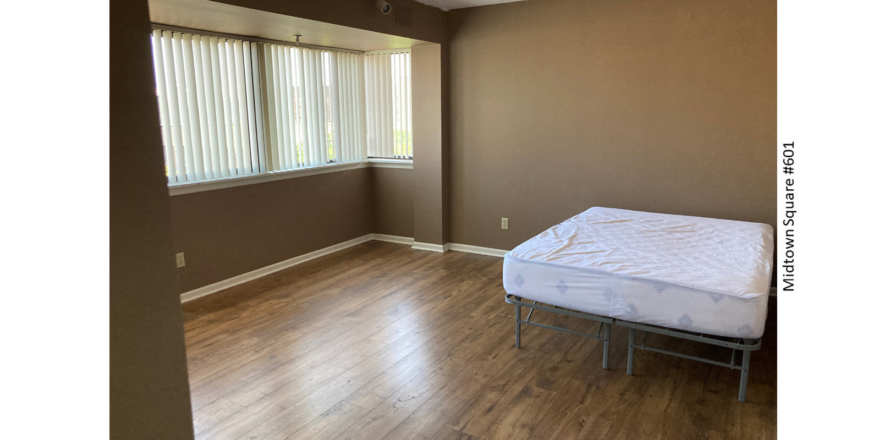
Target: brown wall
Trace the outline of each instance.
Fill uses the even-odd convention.
[[[776,6],[774,1],[637,0],[532,0],[525,2],[450,11],[450,29],[452,242],[504,249],[510,249],[547,228],[593,206],[599,206],[760,222],[775,225],[776,59]],[[510,218],[510,230],[500,230],[500,217]]]
[[[110,438],[115,439],[193,439],[193,431],[180,301],[176,280],[168,195],[163,168],[158,109],[156,101],[149,39],[145,38],[150,28],[146,1],[114,1],[110,3],[110,345]]]
[[[338,182],[333,174],[172,197],[177,249],[187,254],[187,266],[179,271],[183,292],[372,232],[411,237],[417,241],[440,244],[450,242],[508,249],[592,205],[775,223],[775,4],[756,0],[717,3],[687,0],[669,2],[627,1],[533,0],[526,2],[458,10],[449,13],[450,45],[413,48],[415,153],[414,170],[360,169]],[[355,18],[324,18],[326,5],[355,2],[343,0],[326,3],[228,0],[233,3],[352,26],[398,34],[373,23],[370,13],[358,15],[360,23],[345,22]],[[357,189],[329,202],[316,194],[332,184]],[[500,217],[510,217],[510,230],[500,230]]]
[[[417,236],[413,195],[420,184],[411,170],[377,169],[358,169],[349,173],[334,173],[171,197],[176,249],[185,253],[186,266],[178,271],[181,291],[186,292],[291,258],[373,232],[410,237]],[[329,0],[293,1],[271,0],[218,0],[223,3],[367,30],[439,43],[446,42],[447,12],[409,0],[391,1],[413,9],[413,28],[394,26],[392,14],[383,15],[375,8],[375,0]],[[441,135],[439,131],[429,139],[438,143],[422,148],[420,139],[414,139],[414,149],[423,149],[422,167],[428,169],[429,179],[421,182],[429,196],[422,217],[424,241],[443,244],[448,236],[443,223],[444,209],[448,217],[448,202],[443,206],[443,190]],[[439,103],[427,110],[439,118],[431,124],[441,129]],[[421,113],[422,103],[414,101],[414,113]],[[324,197],[325,193],[337,193],[335,198]],[[437,158],[427,155],[432,150]]]
[[[394,25],[393,14],[384,15],[376,8],[376,0],[214,0],[223,3],[334,24],[437,43],[445,43],[447,34],[447,14],[439,9],[419,3],[413,0],[388,0],[393,5],[401,5],[412,9],[412,28]]]
[[[413,143],[413,194],[414,238],[416,242],[436,244],[445,244],[448,240],[443,220],[445,215],[444,208],[445,181],[444,152],[444,145],[448,142],[444,136],[446,128],[443,123],[443,94],[442,55],[441,44],[413,46],[411,52],[412,100],[414,104],[412,111]]]
[[[373,233],[392,235],[404,237],[413,237],[413,190],[412,183],[413,171],[408,169],[373,168],[374,214],[374,220]]]
[[[186,266],[179,270],[181,291],[185,292],[320,249],[368,234],[373,232],[373,205],[371,168],[350,170],[175,196],[170,198],[177,252],[185,252]]]

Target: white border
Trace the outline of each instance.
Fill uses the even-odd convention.
[[[413,169],[413,160],[396,159],[370,158],[362,161],[327,165],[293,170],[255,174],[195,182],[168,184],[170,196],[174,196],[234,187],[268,182],[335,172],[346,171],[365,167],[404,169]]]
[[[416,242],[410,237],[381,234],[368,234],[363,236],[321,249],[274,264],[181,294],[181,302],[185,303],[232,287],[261,277],[305,262],[326,255],[372,240],[407,245],[411,245],[413,250],[421,250],[437,252],[454,251],[499,257],[503,257],[508,251],[500,249],[453,243],[442,245],[428,243]],[[770,296],[776,296],[776,287],[771,287]]]
[[[368,234],[363,236],[334,245],[286,260],[243,274],[212,284],[186,292],[181,295],[181,302],[183,303],[212,294],[255,279],[305,262],[338,251],[372,240],[372,234]]]
[[[502,257],[509,251],[505,250],[469,245],[453,243],[449,243],[449,250],[456,251],[493,256]]]
[[[368,161],[370,163],[370,167],[379,168],[409,169],[413,168],[413,159],[400,159],[378,158],[369,158]]]
[[[377,234],[373,233],[375,234],[371,234],[372,240],[387,242],[409,245],[413,245],[414,239],[410,237],[395,236],[393,235]]]
[[[444,245],[416,242],[410,237],[406,237],[382,234],[368,234],[357,238],[308,253],[212,284],[195,289],[181,294],[181,302],[185,303],[232,287],[261,277],[305,262],[335,252],[372,240],[408,245],[412,245],[412,249],[439,252],[444,252],[449,250],[501,257],[508,251],[476,246],[448,243]]]
[[[429,243],[419,242],[413,242],[412,248],[415,250],[421,250],[439,252],[446,252],[449,248],[449,243],[442,245]]]

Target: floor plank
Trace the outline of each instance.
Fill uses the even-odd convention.
[[[212,439],[384,439],[388,440],[431,439],[625,439],[658,438],[681,439],[724,438],[772,439],[776,437],[776,301],[772,298],[763,348],[753,354],[747,403],[737,402],[738,371],[649,352],[636,351],[634,376],[626,375],[627,330],[613,326],[609,370],[602,370],[602,345],[600,341],[535,327],[524,327],[522,349],[513,348],[514,308],[502,301],[502,258],[455,252],[433,253],[391,243],[368,242],[183,305],[196,439]],[[731,354],[716,347],[651,335],[650,345],[723,360]],[[598,330],[598,323],[536,311],[533,321],[593,333]]]

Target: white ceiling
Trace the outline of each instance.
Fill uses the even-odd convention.
[[[456,9],[473,7],[521,1],[526,1],[524,0],[415,0],[421,3],[439,8],[445,11]]]
[[[365,51],[406,48],[427,43],[422,41],[310,20],[202,0],[149,0],[151,22],[194,29],[291,42],[295,40],[294,34],[302,34],[301,43]]]

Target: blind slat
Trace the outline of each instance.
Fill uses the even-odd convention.
[[[333,159],[337,162],[343,162],[341,150],[340,125],[340,105],[338,65],[339,67],[339,54],[334,52],[330,54],[330,68],[331,97],[333,128]]]
[[[263,89],[265,100],[265,138],[268,148],[272,148],[273,145],[277,145],[277,126],[271,122],[276,122],[276,106],[274,88],[275,77],[273,66],[273,59],[270,54],[272,47],[265,45],[260,48],[262,48],[264,55],[260,60],[265,82]],[[280,169],[279,159],[273,150],[267,154],[267,166],[269,171],[276,171]]]
[[[223,176],[218,141],[216,110],[216,105],[214,97],[214,78],[212,56],[209,37],[201,36],[199,40],[204,90],[203,91],[205,106],[205,124],[208,134],[207,142],[209,153],[212,177],[219,178]]]
[[[225,79],[225,71],[223,68],[225,61],[222,55],[226,52],[221,49],[219,38],[210,38],[209,42],[211,54],[212,76],[214,91],[214,95],[215,117],[214,121],[216,129],[220,171],[222,177],[230,177],[231,162],[229,154],[229,143],[230,139],[229,135],[230,131],[227,123],[228,105],[225,101],[224,94],[226,90]]]
[[[399,129],[401,128],[401,120],[402,113],[400,110],[401,99],[400,98],[400,75],[399,56],[395,55],[391,55],[392,67],[392,91],[393,119],[392,134],[394,153],[394,157],[400,157],[402,156],[400,141],[398,138]]]
[[[317,94],[315,61],[313,56],[313,52],[301,49],[305,61],[306,83],[306,103],[307,105],[305,114],[308,116],[308,122],[307,129],[309,137],[309,142],[308,146],[309,156],[308,165],[313,167],[316,163],[316,158],[318,145],[319,141],[316,127],[318,118],[317,105]]]
[[[358,100],[356,108],[358,113],[358,130],[358,147],[357,154],[359,158],[367,158],[366,129],[365,93],[364,68],[364,63],[359,59],[356,64],[358,76],[357,79],[357,93],[356,93]]]
[[[289,78],[287,74],[289,63],[289,55],[285,49],[275,46],[278,57],[276,74],[278,75],[276,95],[281,104],[281,115],[282,143],[279,147],[284,165],[284,169],[292,169],[295,162],[294,157],[291,152],[291,143],[295,144],[295,132],[291,131],[293,118],[290,92],[289,87]]]
[[[252,173],[248,117],[245,81],[244,74],[244,66],[241,41],[235,41],[231,44],[233,55],[233,64],[231,73],[235,79],[233,92],[235,93],[234,101],[238,112],[237,127],[239,131],[240,142],[237,147],[236,151],[239,157],[239,172],[246,175]]]
[[[173,62],[178,110],[180,122],[184,161],[184,167],[187,181],[195,181],[196,177],[193,160],[191,126],[189,115],[189,109],[186,90],[186,83],[182,50],[182,35],[173,33],[172,38]]]
[[[311,147],[311,166],[320,165],[320,150],[322,149],[320,124],[321,125],[320,117],[322,113],[320,110],[320,83],[321,79],[320,74],[319,61],[316,56],[317,51],[308,50],[307,52],[310,60],[309,65],[311,80],[309,87],[311,90],[312,98],[310,110],[313,116],[311,126],[313,143]]]
[[[192,171],[196,177],[192,180],[204,180],[205,178],[203,157],[201,145],[201,131],[199,121],[197,93],[194,78],[193,52],[192,47],[191,34],[183,34],[180,39],[181,56],[183,60],[184,86],[186,91],[186,106],[187,118],[189,122],[190,142],[188,150],[192,159],[188,159],[187,164],[192,166]]]
[[[166,165],[166,170],[169,182],[177,182],[174,152],[169,115],[167,91],[164,68],[164,61],[162,36],[160,30],[154,30],[152,34],[152,46],[154,62],[154,73],[156,78],[157,96],[159,108],[161,129]]]
[[[219,47],[225,52],[225,64],[224,68],[226,77],[224,99],[228,104],[228,109],[226,122],[231,131],[230,153],[231,151],[230,172],[233,175],[241,175],[242,156],[241,149],[241,137],[240,128],[238,122],[239,115],[236,85],[234,51],[232,42],[226,41]]]
[[[348,89],[348,78],[347,73],[348,59],[345,54],[341,54],[340,59],[339,71],[340,77],[341,106],[340,113],[340,146],[341,146],[343,162],[347,162],[352,160],[349,145],[349,113],[350,107]]]
[[[258,147],[256,129],[256,116],[254,92],[251,87],[244,86],[246,104],[248,133],[250,150],[249,154],[250,160],[250,172],[255,173],[260,173]],[[247,41],[242,44],[243,65],[241,67],[244,72],[244,84],[254,84],[253,71],[253,66],[251,60],[250,44]]]
[[[173,45],[172,32],[162,32],[163,55],[165,68],[166,88],[166,92],[168,99],[168,103],[169,117],[172,137],[176,175],[177,182],[186,182],[186,175],[185,156],[183,142],[183,137],[178,100],[176,77],[176,70],[174,66]]]
[[[201,47],[201,37],[197,35],[193,35],[189,43],[192,51],[193,73],[195,83],[196,105],[196,110],[198,121],[198,133],[200,141],[200,147],[201,164],[204,178],[209,179],[214,178],[210,141],[209,126],[207,114],[207,106],[203,70]]]
[[[345,83],[344,83],[346,99],[346,129],[347,133],[346,142],[346,149],[349,160],[355,160],[358,158],[355,150],[356,139],[357,135],[354,122],[356,118],[354,98],[355,91],[353,88],[353,79],[352,74],[356,56],[345,56],[346,61],[344,65],[345,73]]]
[[[300,131],[297,141],[298,151],[298,158],[301,158],[302,163],[307,167],[310,162],[308,144],[309,146],[308,131],[308,117],[306,101],[307,97],[307,92],[305,87],[306,79],[304,69],[304,63],[302,51],[298,49],[291,49],[291,55],[295,62],[291,67],[295,69],[295,73],[297,80],[297,93],[296,108]]]
[[[407,105],[407,119],[408,141],[408,155],[411,159],[413,156],[413,140],[412,117],[412,88],[411,65],[411,53],[405,53],[406,60],[407,82],[407,97],[406,101]]]
[[[315,61],[315,71],[316,102],[317,110],[316,126],[318,141],[316,148],[316,164],[321,165],[327,163],[327,139],[326,107],[324,58],[321,51],[313,50]]]
[[[370,89],[370,101],[372,118],[371,135],[372,147],[370,151],[370,156],[381,156],[381,137],[380,133],[381,119],[381,107],[379,98],[379,58],[375,56],[368,56],[370,63],[371,84]]]
[[[387,120],[387,124],[384,128],[385,142],[386,152],[385,157],[394,157],[393,146],[393,77],[391,59],[391,53],[382,55],[385,60],[384,65],[385,73],[384,77],[385,85],[385,93],[383,97],[385,102],[385,115]]]
[[[259,164],[260,168],[259,171],[264,172],[268,171],[267,156],[265,152],[266,146],[264,124],[264,117],[262,77],[262,71],[259,61],[259,49],[257,43],[251,42],[250,44],[251,48],[253,80],[254,88],[254,105],[256,120]]]
[[[217,45],[218,57],[218,70],[220,71],[221,83],[221,97],[223,105],[223,130],[225,133],[226,146],[225,144],[227,170],[230,176],[238,175],[236,163],[235,145],[236,141],[235,131],[233,125],[232,108],[229,84],[230,79],[229,77],[227,44],[225,40],[220,40]]]

